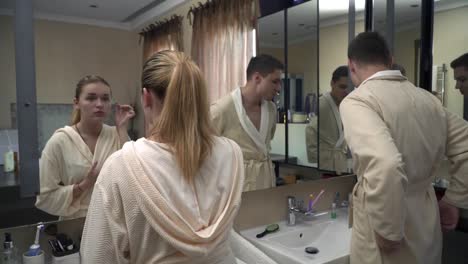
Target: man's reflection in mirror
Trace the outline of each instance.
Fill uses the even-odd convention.
[[[451,62],[450,66],[454,71],[454,78],[456,82],[455,87],[456,90],[457,88],[464,97],[464,112],[463,116],[465,120],[468,120],[468,64],[468,53],[465,53]]]
[[[333,72],[330,84],[331,90],[320,96],[319,101],[319,120],[320,126],[318,129],[317,119],[313,118],[310,123],[306,128],[306,140],[308,161],[315,164],[319,155],[319,169],[335,172],[339,174],[347,171],[348,148],[344,138],[343,127],[339,111],[339,106],[341,102],[349,93],[348,86],[348,66],[340,66]],[[317,137],[319,141],[319,149],[317,149]]]

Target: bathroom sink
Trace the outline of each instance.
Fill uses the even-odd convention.
[[[331,219],[329,214],[314,217],[306,221],[298,220],[295,226],[287,226],[285,221],[279,222],[278,224],[280,228],[277,232],[269,234],[261,238],[256,238],[256,234],[260,233],[265,229],[265,225],[242,231],[240,234],[270,257],[280,264],[299,264],[322,263],[345,264],[349,263],[350,242],[351,236],[351,230],[348,226],[348,219],[347,208],[337,209],[337,219]],[[316,254],[310,254],[305,252],[305,247],[315,247],[320,251]]]
[[[280,244],[288,248],[299,248],[303,249],[308,246],[314,244],[325,233],[331,222],[318,223],[314,225],[309,226],[306,228],[298,228],[297,230],[293,230],[289,232],[285,232],[276,236],[272,236],[269,240]]]

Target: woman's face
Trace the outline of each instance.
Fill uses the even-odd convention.
[[[102,83],[99,82],[95,83],[91,83],[84,86],[78,99],[74,98],[75,109],[80,109],[81,121],[94,122],[103,122],[111,110],[111,94],[110,87]]]

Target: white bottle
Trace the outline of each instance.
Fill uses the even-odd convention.
[[[14,156],[14,152],[10,149],[8,151],[4,153],[4,172],[13,172],[15,168]]]

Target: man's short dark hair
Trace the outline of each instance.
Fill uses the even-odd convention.
[[[339,66],[339,67],[335,69],[332,75],[332,81],[336,82],[337,81],[342,77],[348,78],[348,67],[346,66]]]
[[[390,68],[392,59],[388,46],[385,39],[377,32],[364,32],[359,34],[353,39],[349,45],[348,50],[348,58],[359,63],[370,65],[384,65]]]
[[[257,56],[252,58],[249,63],[247,69],[247,80],[250,80],[253,74],[256,72],[260,73],[263,77],[267,76],[268,74],[272,73],[276,70],[282,70],[284,69],[284,65],[277,59],[269,55],[263,54]]]
[[[456,59],[451,62],[450,66],[454,69],[462,66],[468,69],[468,53],[465,53]]]

